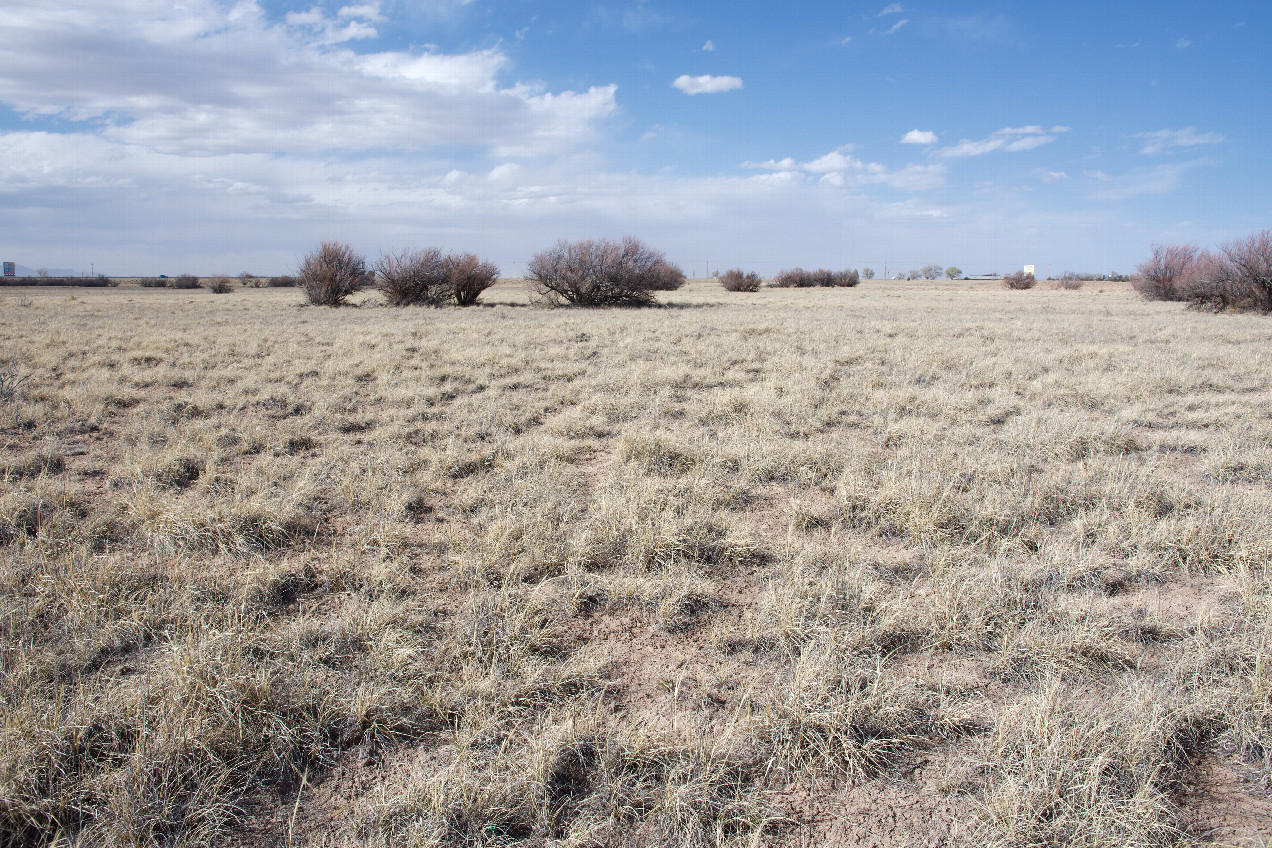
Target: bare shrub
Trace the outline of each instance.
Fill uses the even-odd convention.
[[[1084,281],[1076,272],[1065,272],[1061,277],[1054,281],[1052,287],[1061,290],[1080,290],[1083,286]]]
[[[323,241],[318,248],[303,258],[298,272],[299,284],[305,291],[308,301],[313,305],[341,306],[349,296],[365,288],[373,278],[367,271],[364,258],[353,250],[348,244],[334,241]]]
[[[1002,283],[1004,287],[1014,290],[1025,290],[1033,288],[1036,283],[1035,276],[1031,273],[1026,273],[1022,271],[1018,271],[1002,277]]]
[[[422,305],[441,307],[453,294],[446,259],[437,247],[418,250],[407,249],[395,254],[384,255],[376,264],[375,273],[378,288],[390,304],[395,306]]]
[[[1138,266],[1132,280],[1132,285],[1138,293],[1150,300],[1179,300],[1184,298],[1179,286],[1193,268],[1198,256],[1198,248],[1193,245],[1159,245],[1154,245],[1151,257]]]
[[[604,306],[645,306],[655,303],[651,292],[677,289],[685,283],[683,271],[666,260],[664,254],[629,236],[617,242],[606,239],[569,242],[561,240],[554,247],[536,254],[528,266],[528,277],[540,297],[553,305]]]
[[[731,269],[720,275],[720,283],[726,291],[735,292],[755,292],[759,290],[761,285],[761,279],[756,272],[744,272],[740,269]]]
[[[228,276],[220,275],[210,279],[205,286],[211,293],[218,294],[230,293],[234,291],[234,285],[232,280]]]
[[[295,276],[287,275],[281,275],[279,276],[271,276],[266,283],[268,287],[294,287],[298,285],[298,281]]]
[[[799,268],[784,270],[777,275],[774,282],[775,286],[784,288],[795,287],[799,288],[818,287],[850,287],[858,285],[860,281],[860,275],[856,270],[851,269],[835,272],[825,269],[810,271]]]
[[[167,287],[169,283],[169,280],[165,278],[142,278],[137,281],[138,286],[149,288],[160,288]]]
[[[183,274],[171,280],[171,287],[175,289],[187,290],[200,288],[200,283],[199,278],[193,275]]]
[[[494,285],[499,275],[499,268],[492,263],[482,261],[475,255],[470,253],[456,256],[448,256],[446,262],[452,297],[458,306],[469,306],[476,303],[482,292]]]
[[[1247,306],[1265,313],[1272,312],[1272,229],[1264,229],[1245,238],[1227,243],[1221,247],[1228,273],[1224,275],[1225,306],[1234,307]]]

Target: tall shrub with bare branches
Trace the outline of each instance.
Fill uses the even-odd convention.
[[[469,253],[460,255],[447,256],[448,277],[451,294],[458,306],[469,306],[475,304],[482,292],[494,285],[500,271],[493,263],[481,261],[476,255]]]
[[[761,279],[756,272],[745,272],[740,269],[731,269],[720,275],[720,282],[725,291],[736,292],[755,292],[759,290],[761,285]]]
[[[297,276],[309,302],[315,305],[340,306],[351,295],[369,285],[373,277],[367,270],[364,258],[355,252],[350,245],[335,241],[323,241],[317,249],[303,257]]]
[[[1272,229],[1265,229],[1242,239],[1238,239],[1223,245],[1221,249],[1229,272],[1227,276],[1226,287],[1230,306],[1248,306],[1264,313],[1272,312]]]
[[[1132,279],[1132,285],[1138,293],[1150,300],[1178,300],[1184,297],[1181,287],[1197,259],[1199,250],[1195,245],[1158,245],[1153,246],[1152,256],[1139,265]]]
[[[604,306],[641,306],[654,304],[653,292],[678,289],[685,281],[683,270],[667,261],[664,254],[629,235],[618,242],[606,239],[569,242],[562,240],[550,249],[537,253],[529,262],[527,275],[539,296],[553,305]]]
[[[1014,290],[1025,290],[1033,288],[1037,282],[1034,274],[1021,271],[1017,271],[1002,278],[1002,283],[1004,287]]]
[[[452,292],[446,259],[437,247],[418,250],[405,249],[395,254],[386,254],[376,262],[375,273],[377,286],[390,305],[399,306],[415,305],[440,306],[452,297]]]

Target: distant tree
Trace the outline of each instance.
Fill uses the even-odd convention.
[[[952,280],[961,278],[963,274],[963,270],[955,266],[951,266],[946,268],[944,272],[947,278]]]
[[[908,281],[913,281],[919,279],[921,276],[921,272],[915,269],[911,269],[905,273],[904,278]]]
[[[919,272],[924,280],[936,280],[942,273],[942,269],[937,264],[927,264],[922,267]]]
[[[872,279],[875,277],[875,273],[874,269],[867,267],[863,267],[860,272],[861,278],[866,279]]]
[[[48,269],[42,268],[38,269],[36,273],[38,278],[45,279],[50,278],[50,273]]]

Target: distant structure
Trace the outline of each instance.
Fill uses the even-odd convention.
[[[16,277],[16,263],[11,261],[3,261],[3,275],[6,277]]]
[[[1023,265],[1023,273],[1031,275],[1035,274],[1035,264]]]

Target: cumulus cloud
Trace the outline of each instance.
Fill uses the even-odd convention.
[[[741,78],[733,76],[715,76],[707,74],[699,76],[681,75],[673,81],[672,86],[690,95],[709,93],[718,93],[743,88],[743,82]]]
[[[160,152],[193,155],[265,151],[283,153],[388,149],[417,150],[436,145],[470,145],[502,155],[537,155],[571,148],[592,138],[598,123],[616,110],[614,85],[597,85],[585,91],[548,91],[538,85],[500,83],[508,58],[496,48],[455,54],[397,51],[358,54],[344,43],[373,35],[380,7],[373,3],[345,6],[331,19],[318,6],[271,22],[252,0],[228,7],[213,0],[188,0],[178,7],[163,0],[68,0],[53,7],[41,0],[12,0],[0,25],[0,99],[25,116],[50,116],[93,125],[104,137]]]
[[[902,138],[900,143],[907,144],[931,145],[938,143],[938,137],[934,132],[928,131],[922,131],[917,128],[906,133]]]
[[[772,172],[751,178],[767,182],[797,183],[804,180],[805,175],[818,176],[821,183],[836,186],[860,186],[877,184],[908,191],[924,191],[944,185],[945,166],[910,164],[899,170],[890,169],[880,163],[866,162],[851,155],[852,145],[846,145],[807,162],[800,162],[791,157],[760,162],[744,161],[741,167]]]
[[[944,158],[958,158],[978,156],[997,151],[1016,152],[1034,149],[1055,140],[1055,134],[1067,131],[1067,127],[1055,126],[1049,132],[1036,124],[1017,128],[1005,128],[996,131],[986,138],[976,141],[964,139],[955,145],[937,150],[936,154]]]
[[[1223,143],[1227,139],[1223,134],[1211,132],[1200,133],[1193,127],[1187,127],[1182,129],[1174,130],[1167,129],[1151,132],[1138,133],[1134,137],[1144,139],[1145,143],[1140,152],[1144,154],[1158,154],[1172,148],[1186,148]]]

